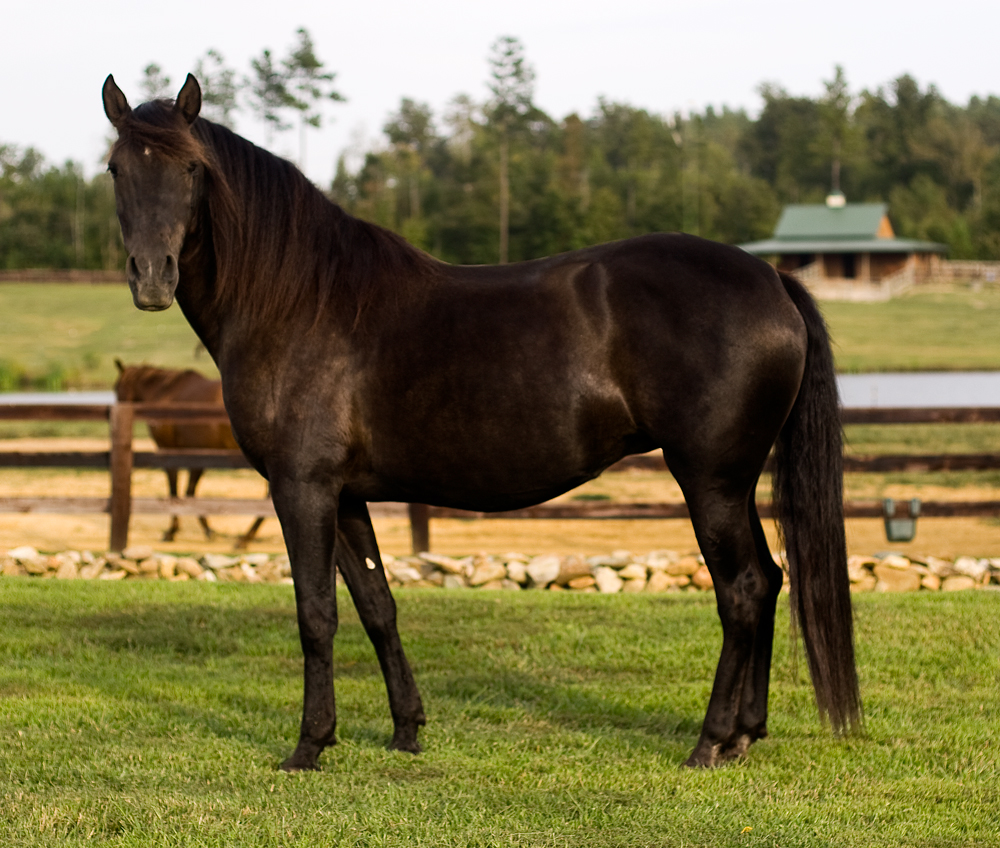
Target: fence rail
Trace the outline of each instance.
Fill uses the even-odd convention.
[[[0,497],[0,512],[31,514],[75,514],[102,513],[110,515],[110,550],[120,550],[127,546],[129,518],[134,514],[275,516],[270,499],[174,498],[131,497],[131,477],[133,468],[251,468],[240,451],[205,449],[132,451],[132,434],[135,421],[156,422],[216,423],[229,420],[223,407],[209,404],[161,404],[120,402],[112,405],[90,404],[0,404],[0,420],[71,421],[109,421],[111,443],[109,451],[0,451],[0,467],[35,468],[69,467],[109,469],[111,477],[111,497]],[[549,503],[517,510],[487,513],[416,504],[371,504],[373,516],[409,516],[414,551],[430,548],[430,520],[443,518],[486,519],[655,519],[688,518],[688,511],[685,503]],[[846,455],[845,472],[853,473],[989,470],[1000,468],[1000,454],[940,454]],[[841,410],[844,424],[983,423],[1000,421],[1000,407],[968,407],[960,408],[852,408]],[[923,501],[920,514],[925,517],[971,517],[1000,516],[1000,501]],[[609,468],[611,472],[637,469],[667,471],[660,453],[628,456]],[[882,500],[845,501],[846,518],[882,518]],[[758,504],[760,516],[771,517],[771,503]]]

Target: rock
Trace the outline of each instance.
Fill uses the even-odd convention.
[[[437,567],[448,574],[459,575],[464,575],[466,571],[465,563],[461,561],[451,557],[424,552],[418,555],[421,560]]]
[[[207,582],[218,582],[218,578],[216,574],[212,571],[208,569],[204,569],[200,575],[196,579],[200,581]]]
[[[124,549],[121,553],[122,558],[138,561],[150,558],[155,554],[152,546],[146,545],[132,545]]]
[[[162,556],[158,558],[159,564],[159,574],[162,579],[171,580],[176,574],[176,557]]]
[[[517,552],[509,552],[504,554],[500,555],[500,559],[509,565],[512,562],[519,562],[526,565],[531,561],[531,557],[525,554]]]
[[[125,570],[119,569],[118,570],[106,571],[100,574],[98,579],[105,580],[120,580],[125,578],[128,574]]]
[[[242,554],[241,559],[251,565],[258,568],[271,562],[271,557],[269,554],[261,552],[261,553]]]
[[[929,556],[924,558],[924,563],[932,573],[942,578],[949,576],[955,572],[950,561],[935,557]]]
[[[647,579],[644,578],[640,579],[625,579],[622,589],[623,593],[639,593],[644,591],[647,583]]]
[[[886,564],[884,560],[874,567],[873,572],[878,581],[875,587],[875,591],[882,592],[906,592],[919,590],[921,583],[921,575],[913,570],[900,568],[894,565]]]
[[[509,579],[505,579],[501,581],[502,584],[501,589],[508,591],[520,591],[522,587],[516,582]]]
[[[76,579],[78,576],[78,566],[71,558],[62,558],[62,562],[56,572],[56,579]]]
[[[21,564],[9,557],[4,557],[0,559],[0,573],[4,576],[27,576],[27,572]]]
[[[586,561],[592,570],[601,567],[622,568],[632,562],[632,556],[630,552],[626,551],[616,551],[609,555],[600,555],[587,557]]]
[[[593,575],[597,587],[601,593],[611,594],[620,592],[625,582],[618,576],[618,572],[612,566],[598,566],[594,568]]]
[[[261,581],[269,583],[279,583],[283,576],[280,564],[271,559],[268,559],[255,566],[257,575]]]
[[[878,564],[888,568],[893,568],[901,570],[906,570],[910,568],[911,564],[910,560],[905,556],[897,554],[888,554],[881,559]]]
[[[501,590],[504,588],[502,579],[495,579],[487,582],[479,586],[480,590]]]
[[[40,556],[39,552],[34,548],[30,546],[22,546],[11,549],[7,552],[7,556],[24,565],[28,561],[38,560]]]
[[[241,562],[239,568],[242,572],[247,583],[260,583],[262,581],[255,568],[247,562]]]
[[[952,567],[955,573],[970,577],[977,581],[981,579],[984,573],[990,569],[989,559],[977,559],[970,557],[959,557],[954,562]]]
[[[137,564],[137,573],[153,575],[158,575],[160,570],[160,563],[156,558],[150,557]],[[120,565],[121,561],[113,561],[110,563],[114,568]]]
[[[437,570],[433,570],[430,574],[426,575],[421,582],[439,588],[443,587],[445,576],[444,572]]]
[[[469,579],[469,585],[474,586],[481,586],[485,589],[489,583],[501,581],[507,577],[507,569],[503,564],[486,561],[478,565]],[[494,588],[501,588],[499,585]]]
[[[105,567],[106,562],[103,558],[98,558],[83,566],[79,569],[78,577],[82,579],[97,579]]]
[[[596,579],[590,574],[574,578],[567,583],[567,586],[571,589],[576,590],[580,590],[596,586]]]
[[[645,581],[647,577],[647,568],[644,564],[632,563],[619,570],[619,577],[625,580],[640,580]]]
[[[660,550],[652,552],[640,560],[651,570],[664,570],[672,563],[676,561],[680,558],[677,552],[670,550]]]
[[[691,577],[697,572],[702,565],[696,557],[692,556],[688,556],[677,560],[666,567],[666,574],[673,576],[679,576],[681,575]]]
[[[870,567],[878,562],[873,558],[853,555],[848,558],[848,573],[849,579],[852,583],[864,580],[871,576]]]
[[[645,592],[658,593],[668,591],[671,587],[673,578],[662,570],[658,569],[653,569],[646,583],[645,588]]]
[[[570,555],[561,560],[559,571],[555,581],[560,585],[565,586],[569,585],[574,579],[591,575],[591,569],[585,559],[579,556],[574,555]]]
[[[44,575],[49,569],[47,559],[40,557],[32,559],[16,559],[29,575]]]
[[[943,580],[941,586],[941,591],[958,591],[976,588],[977,582],[974,578],[967,575],[961,574],[957,574],[948,577]]]
[[[561,566],[561,558],[553,555],[542,555],[534,558],[527,567],[527,573],[533,585],[544,588],[558,579]]]
[[[177,573],[186,573],[191,577],[197,579],[201,577],[205,570],[193,557],[178,557],[174,566]]]
[[[528,577],[527,566],[524,562],[517,560],[508,560],[506,564],[508,579],[518,584],[523,585],[528,582]]]
[[[871,573],[866,571],[866,576],[862,577],[856,581],[851,581],[850,588],[850,592],[866,592],[873,591],[878,583],[877,578]],[[784,585],[782,591],[786,591]]]
[[[134,576],[140,574],[140,569],[139,564],[132,560],[121,558],[110,558],[109,565],[114,569],[119,569],[124,570],[130,575]],[[145,561],[153,566],[151,570],[156,571],[159,566],[157,560],[151,558]]]
[[[396,560],[385,568],[395,580],[404,585],[421,580],[423,576],[420,571],[402,560]]]
[[[454,574],[445,574],[442,583],[444,589],[456,589],[465,588],[467,585],[465,580],[462,576]]]
[[[691,575],[691,583],[699,589],[706,591],[713,590],[714,586],[711,574],[707,566],[702,564],[695,573]]]
[[[921,577],[921,587],[930,591],[938,591],[941,587],[942,579],[935,574],[929,573]]]
[[[201,564],[206,568],[216,571],[230,568],[238,564],[239,560],[234,557],[211,553],[206,553],[201,559]]]

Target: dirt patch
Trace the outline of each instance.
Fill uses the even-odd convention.
[[[436,551],[449,554],[524,552],[600,554],[623,548],[638,553],[661,549],[692,551],[698,547],[690,522],[683,520],[474,520],[442,519],[431,522],[431,547]],[[887,544],[881,519],[857,519],[846,522],[850,553],[869,554],[890,549],[911,555],[930,554],[948,559],[959,555],[1000,556],[1000,520],[967,518],[920,518],[914,542]],[[102,551],[108,544],[108,518],[103,515],[23,515],[0,513],[0,551],[26,543],[46,552],[73,547]],[[220,534],[213,542],[205,539],[195,518],[181,518],[181,530],[173,543],[159,541],[169,521],[168,516],[134,516],[130,525],[130,542],[154,545],[165,552],[228,552],[253,520],[249,517],[210,517],[211,526]],[[107,497],[109,490],[109,474],[100,470],[72,469],[1,469],[0,496],[90,495]],[[619,501],[680,501],[680,489],[669,473],[631,471],[606,475],[560,497],[561,501],[577,499]],[[265,493],[265,482],[253,471],[208,471],[200,484],[199,495],[231,498],[261,498]],[[996,498],[996,490],[982,485],[963,488],[893,486],[884,493],[904,500],[915,496],[928,500],[980,500]],[[0,441],[0,450],[107,450],[107,441],[90,439],[20,439]],[[375,518],[374,525],[382,550],[400,556],[410,552],[410,528],[406,518]],[[138,496],[166,496],[166,477],[161,471],[139,469],[133,475],[133,491]],[[251,549],[268,553],[285,550],[278,520],[267,519]],[[769,543],[775,549],[778,543],[773,522],[764,521]],[[150,440],[136,439],[136,450],[154,449]]]

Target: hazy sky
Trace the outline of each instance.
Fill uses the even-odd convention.
[[[777,1],[573,0],[507,0],[489,4],[466,0],[337,2],[201,0],[52,0],[40,2],[9,0],[0,17],[0,143],[37,147],[55,163],[71,157],[96,172],[110,130],[101,107],[100,88],[110,72],[134,105],[141,101],[138,82],[147,63],[159,62],[177,89],[204,51],[215,47],[240,73],[249,71],[249,59],[267,46],[281,57],[294,42],[296,29],[304,25],[313,35],[317,54],[337,76],[338,87],[349,102],[330,105],[323,130],[309,134],[306,169],[315,182],[328,183],[340,152],[377,139],[386,117],[404,96],[430,103],[437,116],[458,92],[485,99],[489,46],[501,34],[519,37],[536,72],[536,103],[558,120],[573,111],[589,116],[600,95],[664,114],[712,105],[760,109],[759,84],[774,81],[794,94],[817,96],[838,62],[844,66],[852,90],[874,88],[908,72],[924,86],[933,82],[950,101],[965,102],[973,94],[1000,93],[1000,3],[959,1],[935,5],[847,0],[835,4]],[[265,140],[261,126],[246,111],[237,118],[239,131],[259,143]],[[271,146],[277,152],[297,157],[297,132],[277,136]]]

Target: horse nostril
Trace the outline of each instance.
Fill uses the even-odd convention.
[[[140,275],[139,269],[134,255],[130,255],[128,261],[128,275],[133,278],[137,279]]]
[[[175,261],[173,256],[168,254],[165,261],[164,270],[165,275],[169,276],[173,273],[175,265]]]

